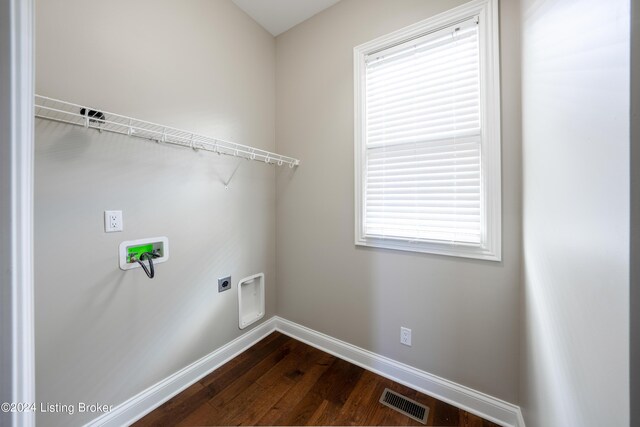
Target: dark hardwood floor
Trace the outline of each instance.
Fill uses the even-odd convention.
[[[288,425],[423,425],[379,403],[379,398],[385,388],[389,388],[429,407],[428,426],[495,427],[493,423],[375,374],[279,333],[275,332],[170,400],[134,424],[136,426]]]

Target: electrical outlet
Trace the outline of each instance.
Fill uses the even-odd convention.
[[[410,346],[412,345],[411,340],[411,329],[405,327],[401,327],[401,333],[400,340],[401,344],[405,345]]]
[[[218,280],[218,291],[221,292],[231,289],[231,276],[226,276],[228,277],[220,278]]]
[[[105,211],[104,213],[105,233],[115,232],[119,232],[123,231],[123,222],[122,211]]]

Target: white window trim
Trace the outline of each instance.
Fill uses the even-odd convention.
[[[34,0],[9,0],[0,3],[0,37],[3,41],[0,46],[0,285],[2,296],[0,303],[0,402],[35,403],[34,277],[33,272],[33,181],[34,151]],[[0,426],[36,426],[35,411],[0,412]]]
[[[474,0],[460,6],[354,48],[354,89],[355,120],[354,124],[355,152],[355,245],[365,246],[497,261],[501,261],[501,185],[500,72],[498,0]],[[413,242],[397,239],[386,239],[367,237],[364,232],[363,218],[364,200],[364,172],[366,157],[364,110],[364,96],[365,59],[368,54],[391,46],[415,37],[438,30],[475,16],[479,17],[479,28],[481,88],[482,142],[481,146],[482,200],[485,218],[482,222],[482,241],[480,246],[449,243],[439,241],[425,242]]]

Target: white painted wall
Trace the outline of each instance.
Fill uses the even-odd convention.
[[[260,272],[266,273],[267,319],[275,312],[275,175],[273,166],[179,148],[42,120],[36,120],[36,364],[38,401],[58,403],[98,402],[115,406],[239,336],[236,284],[238,279]],[[37,92],[43,94],[263,148],[274,151],[275,39],[228,0],[178,2],[153,0],[90,2],[82,0],[38,1],[37,6]],[[149,280],[140,269],[123,272],[118,267],[118,246],[121,241],[161,235],[169,237],[171,260],[158,266],[155,279]],[[39,414],[38,425],[70,426],[83,424],[100,414]],[[125,232],[108,234],[103,233],[103,210],[123,209]],[[232,274],[234,289],[218,295],[216,278]],[[233,175],[227,191],[222,184]]]
[[[278,150],[303,159],[303,165],[296,171],[282,170],[277,173],[277,240],[278,314],[285,318],[361,347],[511,402],[517,402],[518,340],[521,248],[520,235],[520,120],[519,15],[517,2],[503,1],[501,6],[502,56],[503,262],[499,263],[433,255],[354,247],[353,47],[464,3],[460,0],[344,0],[277,37],[277,105],[276,146]],[[413,347],[406,347],[399,344],[401,325],[413,330]]]
[[[559,426],[629,426],[629,19],[629,0],[524,0],[522,5],[523,145],[523,237],[524,241],[523,356],[520,380],[520,400],[528,427]]]

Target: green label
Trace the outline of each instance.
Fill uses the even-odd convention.
[[[143,253],[147,252],[152,253],[153,251],[153,244],[144,244],[146,245],[133,246],[128,248],[127,251],[127,262],[131,263],[132,262],[136,262],[131,260],[132,255],[135,255],[135,259],[140,259],[140,255]]]

